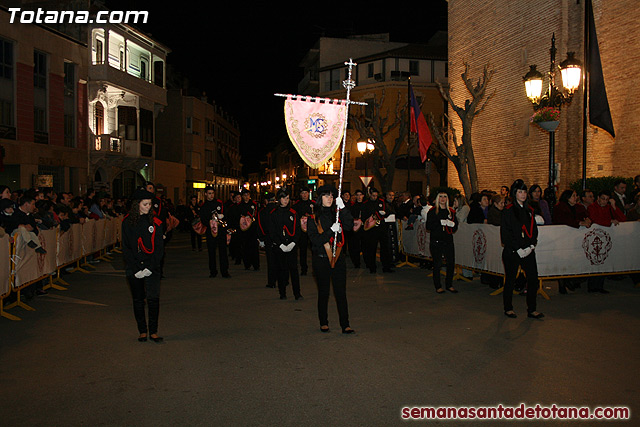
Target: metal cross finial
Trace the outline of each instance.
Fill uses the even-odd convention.
[[[347,89],[349,90],[354,88],[355,86],[355,82],[351,79],[353,67],[357,65],[358,64],[353,62],[352,57],[348,60],[350,61],[343,63],[348,66],[348,75],[347,80],[343,81],[343,86]]]

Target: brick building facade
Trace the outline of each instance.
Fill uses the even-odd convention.
[[[548,178],[548,134],[528,122],[533,110],[525,92],[522,76],[527,73],[530,64],[537,64],[538,70],[544,73],[549,70],[551,38],[555,32],[558,63],[565,59],[567,51],[575,51],[577,58],[584,62],[584,1],[562,0],[558,1],[544,0],[532,3],[503,0],[449,0],[449,80],[452,96],[458,106],[470,97],[460,77],[467,61],[471,67],[470,77],[480,77],[484,66],[488,64],[495,72],[486,92],[495,94],[481,114],[473,121],[473,143],[479,175],[479,187],[497,190],[503,184],[509,185],[516,178],[523,178],[528,184],[539,183],[544,189]],[[601,129],[587,125],[587,177],[610,176],[633,176],[640,173],[640,141],[637,136],[640,125],[640,107],[636,101],[640,95],[640,88],[633,83],[639,67],[640,13],[636,3],[630,0],[611,2],[592,0],[605,81],[616,135],[615,139]],[[572,105],[562,107],[561,123],[556,133],[556,162],[558,166],[558,187],[560,191],[582,176],[582,141],[583,87],[575,93]],[[449,168],[450,185],[461,187],[454,168]],[[460,121],[449,109],[460,138],[462,129]]]

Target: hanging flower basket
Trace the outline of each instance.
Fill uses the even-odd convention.
[[[535,123],[546,131],[551,132],[555,131],[559,125],[560,121],[544,121],[540,122]]]
[[[560,112],[559,110],[551,107],[545,107],[539,109],[531,116],[530,121],[531,122],[538,125],[545,130],[549,132],[552,132],[556,130],[559,124]]]

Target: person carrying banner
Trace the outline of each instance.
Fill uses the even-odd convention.
[[[519,266],[524,271],[527,281],[527,293],[526,297],[528,317],[539,319],[545,316],[536,310],[536,302],[538,286],[538,273],[535,252],[538,236],[538,229],[534,216],[534,212],[527,202],[527,187],[522,179],[518,179],[511,185],[510,196],[513,203],[504,208],[500,229],[501,242],[504,246],[502,256],[505,273],[505,279],[503,295],[504,314],[508,317],[513,318],[518,317],[513,309],[512,300],[514,286]]]
[[[122,243],[126,277],[132,294],[134,314],[137,323],[139,334],[138,341],[145,342],[148,337],[155,342],[162,342],[163,338],[157,335],[159,311],[159,301],[161,274],[161,263],[164,252],[163,225],[160,219],[155,216],[152,209],[153,194],[143,189],[138,189],[133,193],[130,212],[122,221]],[[145,314],[145,300],[148,307],[148,326]]]
[[[286,190],[282,189],[277,192],[276,200],[278,207],[270,213],[270,220],[269,233],[274,249],[277,273],[278,287],[281,301],[287,299],[286,294],[286,289],[290,275],[294,297],[297,300],[303,299],[300,290],[300,280],[297,267],[297,245],[301,237],[300,222],[295,210],[289,207],[290,198],[289,194]],[[314,219],[309,217],[311,222]]]
[[[216,251],[218,251],[221,272],[223,278],[230,278],[229,269],[229,260],[227,252],[227,229],[223,204],[221,200],[215,198],[215,189],[211,186],[205,187],[205,201],[200,210],[200,217],[203,224],[207,228],[206,237],[206,242],[208,251],[210,278],[215,278],[218,273],[216,259]]]
[[[329,332],[328,311],[328,303],[331,284],[333,288],[333,292],[337,305],[340,325],[343,333],[350,334],[356,332],[350,327],[346,291],[346,256],[341,250],[344,243],[344,231],[353,229],[353,218],[341,199],[337,197],[337,189],[327,184],[318,189],[316,214],[314,220],[308,223],[308,232],[312,247],[312,265],[318,289],[318,315],[321,332]],[[337,235],[335,257],[333,250],[334,241]],[[339,219],[336,223],[336,206],[339,211]]]
[[[437,194],[435,201],[435,207],[429,210],[427,215],[426,228],[430,233],[430,249],[433,260],[433,282],[437,293],[444,293],[445,291],[441,284],[440,271],[443,255],[446,261],[446,269],[445,288],[450,292],[455,293],[459,292],[452,286],[455,266],[455,251],[453,235],[458,229],[458,222],[454,210],[449,207],[449,198],[447,193],[443,191]]]
[[[300,190],[300,199],[292,205],[292,209],[296,212],[299,219],[306,217],[312,220],[314,213],[315,201],[310,199],[310,189],[306,187],[302,187]],[[308,237],[306,233],[301,233],[298,244],[300,253],[300,275],[305,276],[308,270],[307,255],[307,249],[309,245]]]

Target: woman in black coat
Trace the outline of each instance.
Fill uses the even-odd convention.
[[[314,220],[310,220],[307,225],[308,235],[312,245],[312,265],[318,289],[318,314],[321,332],[329,332],[328,319],[328,303],[331,283],[338,308],[340,326],[343,333],[350,334],[355,332],[349,325],[348,306],[346,294],[346,254],[342,253],[342,247],[344,243],[344,231],[349,231],[353,229],[353,218],[349,210],[345,208],[343,201],[337,197],[337,191],[333,186],[325,185],[318,189],[318,198]],[[333,243],[337,233],[336,258],[332,265],[333,253]],[[339,210],[339,219],[336,223],[336,208],[335,199]]]
[[[528,317],[539,319],[545,316],[536,310],[536,302],[538,286],[538,278],[537,263],[535,255],[535,248],[537,244],[538,230],[534,216],[534,212],[527,202],[527,188],[523,181],[519,179],[512,184],[510,193],[513,203],[504,208],[500,230],[501,240],[504,248],[502,255],[505,273],[505,279],[503,295],[504,314],[508,317],[513,318],[517,317],[513,309],[512,300],[514,286],[519,266],[524,272],[527,279],[527,305]]]
[[[445,286],[447,290],[453,293],[459,292],[452,286],[455,264],[455,252],[453,234],[458,230],[458,222],[454,210],[449,207],[449,200],[447,192],[441,192],[436,195],[435,205],[427,214],[426,228],[430,233],[430,249],[433,260],[433,281],[437,293],[443,293],[445,292],[441,285],[440,276],[440,271],[443,255],[446,261],[446,273]]]
[[[124,219],[122,225],[122,233],[123,255],[125,263],[125,271],[133,299],[134,314],[140,335],[138,341],[142,342],[147,341],[147,335],[155,342],[161,342],[162,338],[157,335],[159,308],[159,298],[161,274],[161,262],[164,251],[164,247],[162,221],[155,217],[152,208],[153,193],[140,189],[133,194],[130,212]],[[148,307],[148,329],[145,314],[145,300]]]

